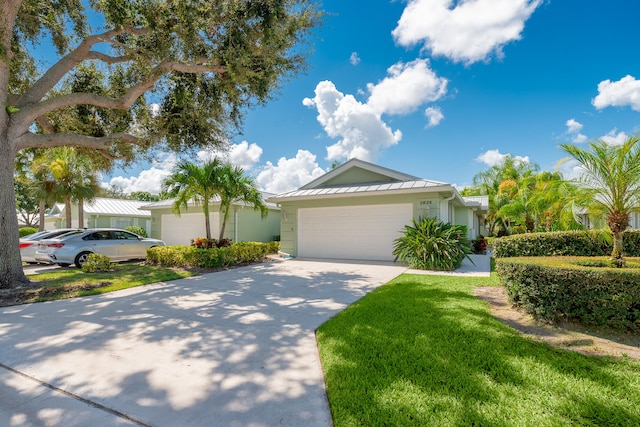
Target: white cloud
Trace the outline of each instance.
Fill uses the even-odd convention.
[[[622,145],[628,139],[628,135],[624,132],[616,133],[618,129],[614,129],[605,135],[600,138],[610,145]]]
[[[427,127],[432,127],[436,126],[444,119],[444,115],[442,113],[440,108],[438,107],[428,107],[425,111],[425,115],[428,119],[428,122]]]
[[[566,124],[567,128],[567,133],[571,135],[573,143],[583,143],[587,141],[587,136],[579,132],[583,129],[583,125],[572,118],[572,119],[567,120]]]
[[[350,56],[350,63],[355,66],[359,64],[361,60],[357,52],[352,52]]]
[[[584,173],[584,169],[580,163],[575,159],[568,157],[560,160],[555,168],[561,172],[564,179],[570,180],[575,179],[579,177]]]
[[[107,186],[115,187],[124,193],[128,194],[132,192],[145,191],[154,194],[158,194],[161,189],[162,183],[166,177],[170,175],[177,162],[175,154],[164,154],[163,157],[156,159],[153,163],[151,168],[140,172],[138,176],[124,177],[122,176],[112,177]]]
[[[273,165],[269,160],[255,179],[259,186],[265,191],[278,194],[294,190],[326,173],[318,165],[316,161],[316,156],[307,150],[299,150],[294,158],[288,159],[284,157],[279,159],[277,165]]]
[[[598,95],[591,101],[595,108],[599,110],[611,106],[629,106],[634,110],[640,112],[640,82],[630,75],[628,75],[618,81],[614,82],[610,80],[601,81],[598,85]]]
[[[566,124],[569,133],[577,133],[581,131],[583,127],[583,125],[572,118],[572,119],[567,120]]]
[[[330,138],[341,138],[336,144],[327,147],[327,159],[332,160],[339,160],[353,158],[357,158],[367,161],[374,161],[381,150],[396,144],[400,141],[402,134],[399,130],[394,131],[380,118],[380,113],[375,111],[371,106],[357,101],[354,96],[349,94],[345,95],[337,90],[334,84],[329,81],[322,81],[316,86],[314,98],[305,98],[302,104],[308,107],[315,107],[318,112],[317,118]]]
[[[456,0],[410,0],[392,34],[398,44],[405,46],[412,46],[422,44],[435,55],[444,56],[456,61],[469,64],[487,59],[491,55],[503,56],[502,48],[511,41],[520,40],[525,22],[542,2],[542,0]]]
[[[258,163],[263,152],[263,149],[255,143],[250,144],[246,141],[243,141],[238,144],[231,144],[228,150],[224,151],[224,152],[216,150],[202,150],[197,153],[197,157],[201,163],[216,157],[231,162],[232,164],[240,167],[247,171],[253,168]]]
[[[367,103],[377,114],[406,114],[412,112],[425,103],[436,101],[446,94],[448,79],[438,77],[435,72],[430,69],[430,65],[428,59],[418,59],[405,64],[400,62],[387,69],[388,76],[376,85],[371,83],[367,85],[370,95]]]
[[[502,154],[496,149],[494,150],[490,150],[480,155],[476,159],[476,161],[484,163],[490,167],[500,165],[503,161],[505,157],[510,154]],[[530,161],[529,156],[512,156],[514,160],[525,163],[529,163]]]

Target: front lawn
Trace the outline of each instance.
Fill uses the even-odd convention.
[[[488,305],[473,295],[473,287],[497,284],[496,277],[482,278],[417,275],[403,275],[366,296],[320,327],[317,334],[333,419],[335,426],[546,426],[583,425],[640,426],[640,362],[593,357],[553,348],[548,345],[525,338],[490,315]]]
[[[62,268],[46,273],[28,276],[32,286],[25,289],[5,290],[0,293],[0,306],[47,301],[105,293],[152,283],[180,279],[194,274],[188,271],[174,268],[136,264],[113,264],[113,270],[108,272],[85,273],[80,269],[72,269]]]

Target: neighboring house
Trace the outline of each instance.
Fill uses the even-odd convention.
[[[134,225],[141,226],[150,236],[151,228],[151,216],[149,212],[138,209],[142,206],[149,203],[145,201],[127,200],[106,198],[96,198],[91,202],[83,201],[84,220],[84,224],[78,224],[78,207],[75,203],[71,205],[72,217],[72,223],[69,225],[65,224],[65,204],[56,203],[45,218],[45,229],[63,228],[67,227],[90,228],[121,228]]]
[[[147,203],[140,208],[151,212],[151,232],[150,237],[161,239],[168,245],[189,245],[192,239],[200,237],[206,237],[205,226],[205,218],[202,207],[190,201],[186,209],[181,205],[181,214],[177,215],[173,211],[174,200],[170,199],[157,202]],[[273,241],[280,233],[280,209],[274,203],[266,203],[269,209],[267,217],[262,219],[259,211],[254,211],[253,207],[236,202],[231,208],[225,228],[225,237],[237,242],[249,241],[266,242]],[[219,199],[211,202],[209,207],[210,217],[211,237],[217,239],[222,225],[222,218],[219,209]],[[263,193],[263,198],[267,198],[273,194]]]
[[[598,217],[594,217],[590,216],[587,210],[580,207],[574,215],[577,221],[588,229],[598,229],[607,228],[605,215]],[[640,229],[640,209],[631,211],[629,214],[629,229]]]
[[[488,209],[488,196],[463,198],[451,184],[419,178],[356,159],[352,159],[297,190],[272,197],[267,200],[281,206],[281,252],[300,257],[392,261],[394,240],[403,234],[404,226],[421,216],[436,217],[445,222],[466,226],[471,239],[487,234],[483,221]]]

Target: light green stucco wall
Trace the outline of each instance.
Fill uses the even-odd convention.
[[[417,193],[415,194],[391,195],[356,197],[351,197],[285,202],[281,203],[281,250],[285,253],[295,256],[297,255],[297,210],[302,208],[351,206],[388,204],[400,204],[413,203],[413,217],[417,219],[422,216],[440,217],[440,202],[445,198],[450,197],[450,193],[441,194],[437,193]],[[473,228],[473,224],[468,224],[468,208],[463,206],[455,206],[453,223]]]
[[[385,175],[380,174],[367,170],[359,168],[351,168],[319,186],[319,188],[332,186],[380,182],[397,182],[397,181]]]
[[[273,241],[274,237],[280,233],[280,211],[275,209],[270,209],[267,216],[263,221],[259,212],[254,211],[251,207],[237,207],[237,219],[239,224],[237,237],[236,234],[236,218],[234,207],[232,207],[225,228],[224,237],[240,242],[245,241],[251,241],[266,242]],[[168,207],[169,208],[155,209],[151,211],[151,237],[160,239],[162,235],[162,226],[161,221],[162,215],[173,214],[172,208]],[[193,206],[186,210],[182,209],[182,213],[202,213],[204,222],[204,214],[201,206]],[[210,205],[210,214],[219,211],[219,205]],[[219,228],[222,224],[222,217],[220,214],[220,219]],[[218,239],[217,235],[212,237]]]

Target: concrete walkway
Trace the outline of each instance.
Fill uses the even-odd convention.
[[[0,308],[0,426],[7,426],[256,426],[331,426],[331,421],[314,333],[317,327],[360,297],[405,271],[404,267],[391,264],[320,262],[309,260],[277,261],[92,297]]]

